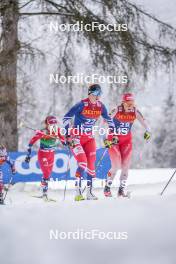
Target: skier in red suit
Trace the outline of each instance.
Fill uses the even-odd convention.
[[[38,161],[43,174],[42,177],[41,183],[41,187],[43,192],[42,196],[47,198],[48,184],[49,179],[52,172],[54,162],[54,158],[55,150],[58,145],[58,140],[62,142],[64,145],[65,139],[62,135],[61,135],[57,120],[55,116],[48,116],[45,120],[45,125],[46,125],[45,129],[41,130],[37,130],[35,135],[32,138],[29,143],[27,153],[28,151],[28,153],[25,160],[28,164],[29,163],[31,158],[31,153],[33,144],[40,140],[40,147],[38,153]]]
[[[125,192],[125,189],[128,176],[128,172],[130,165],[132,153],[132,136],[131,129],[133,124],[135,120],[138,120],[145,129],[144,138],[145,140],[149,140],[150,134],[148,127],[144,118],[140,111],[135,107],[134,102],[134,97],[132,93],[127,93],[123,95],[122,104],[112,111],[111,115],[112,115],[116,130],[116,135],[109,135],[105,142],[105,146],[109,148],[109,153],[111,161],[111,168],[108,173],[107,178],[106,185],[104,189],[104,193],[107,198],[112,196],[110,187],[118,169],[122,168],[121,169],[120,182],[120,186],[118,190],[118,196],[126,197],[128,192]],[[117,138],[118,144],[112,144],[112,140],[117,134],[118,140]]]

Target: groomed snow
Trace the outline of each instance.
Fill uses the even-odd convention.
[[[99,199],[98,201],[73,202],[74,192],[71,188],[66,192],[66,200],[63,202],[63,190],[52,188],[49,191],[51,197],[59,199],[57,203],[46,203],[29,195],[32,193],[39,193],[37,184],[30,184],[26,185],[18,184],[12,188],[8,195],[7,206],[0,206],[0,246],[0,263],[5,264],[19,264],[23,263],[27,264],[68,263],[75,264],[79,263],[90,264],[94,263],[147,264],[172,264],[176,263],[176,254],[175,250],[176,238],[175,234],[176,224],[176,182],[173,181],[162,198],[159,194],[167,181],[171,175],[172,170],[150,170],[150,177],[153,179],[158,175],[163,175],[162,181],[146,182],[137,183],[132,181],[133,173],[131,171],[131,182],[129,188],[132,192],[132,199],[116,199],[116,187],[113,188],[113,192],[114,198],[103,198],[102,188],[96,188],[95,192]],[[117,232],[128,232],[128,239],[124,240],[103,240],[99,239],[91,240],[74,240],[54,239],[50,240],[50,230],[61,232],[78,231],[78,229],[85,231],[98,230],[106,233],[110,231]],[[148,173],[149,170],[145,171],[138,170],[135,175],[144,179]]]

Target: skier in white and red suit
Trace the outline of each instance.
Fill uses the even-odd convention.
[[[15,171],[15,166],[14,161],[11,160],[7,152],[7,150],[5,146],[4,145],[0,145],[0,204],[4,204],[4,197],[3,192],[4,188],[3,179],[3,174],[2,167],[5,163],[9,164],[9,165],[11,168],[12,174],[15,174],[16,170]]]
[[[48,182],[50,178],[52,171],[54,162],[55,150],[59,143],[58,139],[63,145],[65,141],[64,135],[63,137],[60,132],[60,128],[58,128],[58,124],[57,119],[55,116],[47,116],[45,120],[45,125],[46,125],[45,129],[39,130],[36,131],[36,133],[31,139],[29,143],[27,153],[28,151],[28,153],[25,160],[28,164],[29,163],[31,158],[31,153],[33,144],[40,140],[40,147],[38,151],[38,161],[43,174],[42,177],[41,183],[41,187],[43,192],[43,197],[47,196],[48,186]]]
[[[97,198],[92,192],[92,180],[95,176],[96,147],[96,144],[94,136],[92,132],[94,126],[97,120],[102,116],[104,120],[108,123],[109,129],[114,131],[114,126],[113,122],[111,118],[108,114],[107,110],[103,103],[99,100],[102,93],[101,87],[97,84],[94,84],[89,87],[88,92],[88,98],[82,100],[70,109],[65,115],[63,120],[64,126],[67,132],[67,140],[68,144],[72,143],[71,150],[76,160],[77,160],[78,166],[76,173],[76,181],[75,185],[76,189],[75,201],[79,201],[84,200],[82,193],[81,184],[81,180],[85,171],[87,175],[87,194],[86,199],[91,200],[96,200]],[[72,128],[70,122],[74,116],[74,123]],[[70,128],[70,133],[68,132]]]
[[[132,136],[131,129],[134,122],[137,119],[145,129],[144,137],[145,141],[150,139],[150,134],[149,129],[143,116],[138,109],[136,109],[134,102],[134,98],[133,94],[129,93],[125,93],[122,98],[122,102],[120,106],[116,106],[118,107],[112,111],[111,115],[113,119],[116,129],[116,133],[118,138],[118,144],[111,144],[112,140],[112,135],[109,135],[105,141],[105,146],[109,148],[109,152],[111,163],[111,168],[108,173],[107,178],[106,185],[104,189],[104,194],[107,198],[112,196],[111,191],[111,185],[114,178],[116,174],[117,170],[121,168],[120,182],[120,186],[118,190],[118,196],[126,197],[127,193],[125,189],[128,176],[128,172],[130,165],[132,153]]]

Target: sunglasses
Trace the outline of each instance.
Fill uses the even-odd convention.
[[[102,91],[93,91],[95,92],[91,92],[91,95],[97,96],[101,96],[102,95]]]

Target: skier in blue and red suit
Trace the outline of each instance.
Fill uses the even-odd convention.
[[[102,116],[103,118],[108,124],[110,130],[114,130],[114,124],[110,116],[108,115],[106,107],[104,105],[99,99],[102,93],[101,87],[97,84],[94,84],[89,87],[88,92],[88,98],[82,100],[70,109],[65,115],[63,120],[64,126],[67,132],[67,139],[68,145],[71,145],[71,150],[74,156],[78,163],[78,167],[75,175],[77,180],[75,184],[76,190],[75,201],[79,201],[84,200],[82,193],[81,184],[81,180],[84,172],[86,171],[87,175],[87,192],[86,199],[91,200],[96,200],[97,198],[92,192],[92,180],[95,176],[96,147],[95,139],[93,133],[93,128],[97,120]],[[71,128],[71,121],[74,116],[74,123]]]
[[[45,120],[45,128],[40,130],[37,130],[36,133],[31,139],[28,146],[27,155],[25,159],[26,162],[29,163],[31,158],[31,153],[33,144],[35,144],[39,139],[40,141],[40,147],[38,153],[38,161],[43,174],[42,176],[41,183],[42,195],[41,197],[47,198],[48,184],[52,171],[54,162],[55,150],[59,143],[58,140],[64,145],[65,141],[65,138],[61,134],[60,128],[58,128],[58,122],[56,117],[54,116],[47,116]]]

